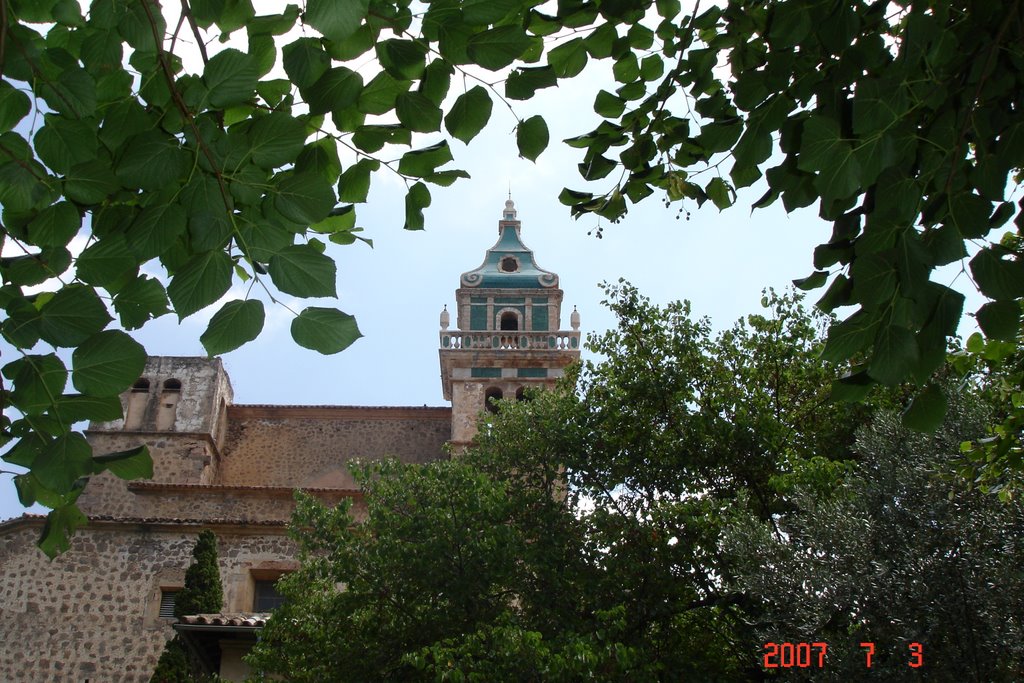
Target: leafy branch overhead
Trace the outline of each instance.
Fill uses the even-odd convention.
[[[263,299],[335,296],[335,266],[324,247],[364,241],[355,214],[379,173],[396,174],[406,184],[404,227],[422,230],[433,186],[446,187],[468,174],[456,168],[450,138],[469,144],[491,121],[495,102],[514,116],[519,154],[536,160],[550,142],[544,116],[516,114],[518,103],[581,74],[592,61],[610,63],[612,78],[593,95],[600,126],[566,141],[581,151],[580,176],[606,189],[565,190],[560,197],[576,216],[592,212],[614,221],[647,196],[729,207],[742,189],[763,178],[768,189],[755,208],[781,200],[787,210],[813,205],[835,226],[831,240],[814,251],[815,273],[800,282],[806,288],[827,287],[818,305],[827,311],[854,305],[854,312],[831,327],[824,355],[830,361],[853,361],[854,371],[834,387],[836,397],[859,398],[875,383],[928,382],[963,311],[963,294],[933,280],[934,268],[970,257],[967,273],[990,303],[977,314],[986,336],[1007,340],[1017,334],[1024,272],[1017,241],[988,240],[991,231],[1024,221],[1012,195],[1024,157],[1020,102],[1024,56],[1020,0],[961,9],[951,2],[822,2],[818,0],[733,0],[691,14],[676,0],[563,0],[543,7],[533,0],[349,0],[312,0],[258,16],[250,0],[185,0],[162,7],[154,0],[94,0],[84,9],[75,0],[5,0],[0,18],[0,192],[3,238],[0,335],[22,355],[2,368],[13,416],[2,418],[7,460],[30,469],[16,480],[22,501],[53,506],[51,552],[82,518],[73,504],[87,476],[109,467],[82,449],[73,429],[75,421],[118,419],[118,398],[141,370],[145,351],[111,323],[131,331],[172,310],[182,319],[219,301],[235,283],[249,286],[244,302],[223,303],[201,339],[209,354],[228,352],[260,334],[265,318]],[[296,314],[290,329],[298,345],[325,353],[341,351],[361,335],[351,315],[313,304]],[[921,425],[936,424],[943,402],[930,390],[907,416]],[[39,343],[74,350],[71,369]],[[125,462],[146,461],[142,453],[124,455]],[[78,393],[64,394],[68,377]]]

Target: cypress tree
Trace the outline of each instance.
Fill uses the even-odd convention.
[[[223,593],[219,570],[215,535],[210,530],[202,530],[192,552],[194,560],[187,570],[183,589],[176,595],[174,614],[178,620],[187,615],[221,612]],[[149,683],[190,683],[199,679],[193,675],[187,653],[179,635],[175,635],[165,646]]]
[[[186,572],[183,590],[176,595],[174,614],[179,619],[187,615],[217,613],[221,611],[223,599],[223,593],[218,563],[216,538],[210,530],[203,530],[200,534],[193,552],[194,561]]]

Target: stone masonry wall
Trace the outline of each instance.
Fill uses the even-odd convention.
[[[93,525],[76,533],[71,550],[51,562],[35,546],[42,521],[15,520],[0,527],[0,680],[10,683],[66,682],[70,683],[147,682],[166,640],[172,635],[171,620],[158,618],[161,588],[181,587],[200,526]],[[252,573],[268,567],[283,568],[296,551],[281,527],[212,527],[217,537],[226,611],[251,611]]]
[[[343,407],[305,408],[246,406],[235,406],[228,410],[228,431],[225,448],[221,456],[219,483],[232,486],[272,486],[350,489],[357,486],[345,467],[350,459],[378,459],[391,456],[406,462],[427,462],[447,457],[442,446],[450,439],[451,413],[448,408],[355,408]]]
[[[143,444],[148,446],[153,461],[154,471],[153,482],[182,484],[210,484],[213,479],[216,454],[211,442],[201,435],[173,434],[147,434],[116,432],[91,432],[87,434],[96,454],[102,454],[131,449]],[[139,506],[140,502],[128,493],[126,482],[109,473],[105,473],[91,478],[78,502],[80,508],[88,515],[125,515],[135,517],[162,516],[155,512]],[[206,513],[205,518],[213,516]]]

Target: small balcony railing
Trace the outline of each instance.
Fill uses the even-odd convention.
[[[580,331],[531,332],[521,331],[479,331],[471,332],[443,330],[440,333],[440,345],[442,350],[450,349],[457,350],[578,350],[580,343]]]

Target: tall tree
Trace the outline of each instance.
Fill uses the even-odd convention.
[[[723,533],[737,516],[769,521],[792,506],[783,479],[804,462],[833,463],[850,457],[854,429],[866,419],[858,407],[828,401],[830,371],[817,361],[818,328],[794,295],[765,295],[768,311],[715,336],[707,320],[692,320],[686,303],[657,308],[625,283],[608,289],[608,302],[620,320],[616,329],[588,341],[603,360],[586,364],[559,392],[540,393],[527,401],[507,402],[481,427],[475,448],[455,459],[422,467],[392,463],[361,472],[367,510],[359,525],[346,509],[327,510],[305,498],[293,528],[303,552],[301,569],[281,584],[290,601],[271,617],[252,662],[262,672],[304,680],[478,676],[506,680],[678,680],[729,680],[760,677],[753,623],[760,606],[729,585],[735,562],[721,551]]]
[[[190,615],[216,613],[221,611],[223,603],[223,591],[220,577],[216,537],[211,530],[204,529],[200,533],[192,552],[193,562],[186,571],[183,589],[175,596],[174,615],[177,619]],[[201,679],[195,673],[186,646],[176,633],[166,644],[151,678],[151,683],[190,683]]]
[[[990,232],[1024,216],[1008,195],[1024,162],[1020,113],[1024,37],[1020,0],[967,5],[950,0],[822,2],[818,0],[736,0],[686,13],[678,0],[561,0],[545,12],[532,0],[441,0],[422,7],[407,0],[312,1],[258,17],[250,0],[187,0],[166,9],[153,0],[92,0],[85,15],[75,0],[6,0],[0,22],[0,195],[7,257],[0,262],[3,337],[23,355],[3,368],[15,417],[3,434],[19,443],[6,457],[31,471],[17,479],[20,499],[54,507],[44,548],[53,553],[82,518],[74,504],[84,477],[106,468],[133,477],[148,471],[143,450],[96,460],[74,422],[118,418],[117,397],[140,373],[145,351],[126,334],[108,327],[114,318],[128,331],[172,310],[182,319],[219,300],[237,276],[276,295],[334,296],[335,263],[322,252],[326,241],[347,245],[359,239],[355,213],[377,172],[397,173],[406,184],[405,228],[422,229],[431,185],[447,186],[467,174],[447,165],[453,158],[447,137],[469,142],[488,124],[495,97],[510,105],[582,72],[589,61],[610,60],[615,81],[594,94],[594,109],[605,121],[567,143],[583,150],[582,180],[607,184],[603,190],[565,190],[560,197],[576,216],[590,211],[613,220],[650,195],[727,207],[740,189],[764,177],[769,188],[755,208],[781,200],[787,210],[814,204],[834,226],[832,239],[815,250],[815,272],[799,283],[808,290],[832,281],[818,305],[827,310],[852,304],[854,313],[832,325],[823,354],[835,363],[857,358],[858,367],[838,386],[850,396],[862,396],[872,384],[927,383],[962,315],[963,295],[933,280],[935,267],[965,259],[971,242],[970,276],[987,299],[977,316],[989,339],[1012,339],[1019,327],[1024,262],[1015,243],[990,238]],[[311,305],[294,317],[291,330],[297,344],[326,353],[341,351],[360,335],[351,315]],[[251,298],[222,305],[201,338],[209,354],[231,350],[260,334],[265,316],[263,302]],[[549,145],[548,126],[541,115],[516,120],[520,155],[533,160]],[[945,406],[939,387],[930,387],[907,415],[918,427],[936,426]],[[73,350],[71,373],[55,353],[36,352],[37,342]],[[150,278],[141,267],[156,260],[167,277]],[[74,255],[68,246],[80,231],[87,237],[85,249]],[[381,68],[373,74],[356,71],[369,57]]]

